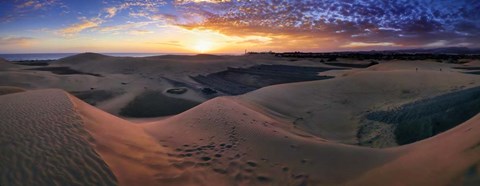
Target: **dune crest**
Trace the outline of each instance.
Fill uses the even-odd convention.
[[[27,90],[18,87],[8,86],[0,86],[0,96],[3,95],[15,93],[22,92],[26,91]]]
[[[168,149],[157,143],[153,138],[146,134],[140,126],[134,124],[104,112],[83,102],[73,96],[69,96],[77,111],[84,121],[86,130],[90,133],[95,140],[92,144],[96,150],[109,165],[116,176],[121,185],[156,185],[153,183],[164,182],[177,178],[179,175],[178,171],[171,166],[169,162],[175,158],[167,157]]]
[[[89,61],[95,60],[99,60],[109,58],[115,58],[113,57],[97,53],[93,53],[87,52],[85,53],[83,53],[67,57],[57,60],[58,63],[63,63],[72,64]]]

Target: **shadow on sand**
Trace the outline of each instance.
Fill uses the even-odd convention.
[[[393,110],[373,112],[365,116],[367,119],[395,125],[395,132],[396,140],[399,145],[402,145],[411,143],[428,138],[452,128],[468,120],[480,112],[480,87],[476,87],[449,93],[407,104]]]

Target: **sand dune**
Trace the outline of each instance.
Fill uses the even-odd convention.
[[[100,156],[95,151],[90,144],[94,140],[85,129],[83,121],[75,110],[71,101],[65,92],[57,90],[41,90],[0,96],[1,107],[0,112],[0,142],[1,146],[0,151],[0,185],[116,185],[115,177]]]
[[[107,163],[116,177],[120,185],[153,185],[158,184],[157,179],[163,179],[167,180],[176,177],[178,171],[169,163],[170,157],[166,154],[170,151],[167,148],[162,146],[150,136],[146,134],[140,126],[134,124],[111,115],[102,111],[83,102],[72,96],[71,95],[72,104],[74,104],[77,112],[82,118],[84,122],[86,130],[91,134],[94,140],[92,144],[95,149]]]
[[[12,69],[10,68],[15,68],[19,65],[16,65],[2,58],[0,58],[0,71],[5,70]]]
[[[74,69],[86,72],[95,73],[141,73],[148,76],[155,76],[164,75],[173,78],[183,78],[189,75],[194,75],[212,73],[226,70],[230,67],[247,67],[259,64],[291,64],[292,62],[286,59],[282,59],[271,55],[256,55],[234,56],[197,55],[193,56],[170,55],[137,58],[131,57],[114,57],[91,53],[85,53],[57,60],[52,64],[58,66],[68,66]],[[295,65],[310,65],[332,67],[318,62],[306,60],[295,61]]]
[[[444,93],[480,85],[480,77],[473,75],[468,75],[451,72],[429,71],[416,72],[415,70],[398,70],[396,71],[362,71],[349,76],[327,80],[271,86],[240,96],[241,99],[263,108],[263,112],[275,117],[292,123],[291,127],[300,129],[323,138],[344,143],[358,144],[357,132],[362,123],[363,115],[371,111],[394,108],[400,105]]]
[[[74,64],[83,63],[86,61],[96,60],[100,60],[108,58],[110,58],[109,56],[101,54],[95,53],[90,53],[88,52],[83,54],[75,55],[59,59],[58,61],[62,63],[67,63]]]
[[[390,183],[394,183],[394,185],[447,185],[447,183],[454,185],[478,185],[480,182],[478,169],[480,171],[480,148],[479,144],[480,128],[478,124],[480,121],[480,115],[477,116],[457,127],[432,138],[409,145],[395,148],[408,151],[407,153],[397,159],[386,164],[374,170],[368,172],[360,178],[350,182],[353,185],[384,185]]]
[[[0,58],[0,64],[1,66],[5,65],[9,63],[8,61],[2,58]]]
[[[387,149],[376,149],[340,144],[311,135],[301,130],[292,130],[288,124],[263,114],[260,109],[254,107],[238,98],[215,98],[179,115],[160,121],[141,125],[128,122],[97,109],[59,90],[40,90],[1,96],[2,110],[2,141],[9,144],[13,141],[18,145],[2,148],[2,166],[2,185],[20,183],[37,185],[55,183],[76,184],[114,184],[117,179],[120,185],[303,185],[439,185],[466,183],[478,183],[478,164],[480,160],[480,152],[478,146],[480,139],[479,116],[445,133],[410,145]],[[69,175],[85,175],[81,177],[73,177]]]
[[[462,181],[462,176],[468,169],[475,168],[480,159],[478,147],[479,138],[478,131],[467,134],[462,133],[474,130],[480,116],[445,134],[408,146],[390,149],[380,150],[343,145],[306,134],[301,131],[295,131],[289,130],[288,124],[281,123],[244,106],[237,100],[225,98],[217,98],[201,105],[185,113],[157,123],[149,124],[146,129],[158,139],[163,140],[170,146],[177,148],[179,157],[183,157],[190,152],[200,153],[187,159],[206,157],[213,158],[210,165],[221,170],[228,170],[226,174],[238,178],[237,182],[248,184],[261,183],[266,180],[273,185],[299,185],[304,182],[315,185],[349,184],[356,185],[387,185],[394,183],[401,185],[440,185],[449,183],[453,181]],[[191,151],[191,145],[214,146],[204,149]],[[413,177],[418,174],[418,179],[404,180],[402,175]],[[437,157],[436,153],[440,153],[446,149],[450,150],[443,156]],[[222,148],[222,144],[231,145],[231,148]],[[180,139],[174,136],[185,136]],[[438,176],[442,179],[432,179]],[[458,164],[456,160],[464,162]],[[283,173],[279,170],[288,170]],[[218,159],[214,154],[219,154]],[[389,174],[383,173],[390,170]]]
[[[20,92],[26,91],[27,90],[18,87],[6,86],[0,86],[0,95],[4,95],[9,94]]]
[[[249,56],[158,56],[142,58],[116,57],[87,53],[58,60],[48,66],[56,70],[69,68],[68,73],[37,70],[24,66],[0,71],[0,87],[0,92],[11,93],[0,96],[0,145],[0,185],[229,185],[478,185],[480,181],[480,140],[479,115],[443,133],[411,144],[398,146],[394,131],[398,124],[383,123],[384,118],[375,120],[367,116],[379,113],[417,113],[414,108],[437,107],[441,109],[430,109],[423,119],[441,115],[447,117],[464,109],[463,105],[475,105],[471,109],[476,109],[475,103],[457,104],[466,89],[472,97],[478,95],[469,88],[480,85],[480,76],[464,73],[479,66],[474,62],[463,65],[436,63],[429,61],[402,61],[384,62],[370,67],[325,71],[318,74],[336,77],[325,80],[268,86],[240,96],[205,97],[198,89],[204,85],[194,82],[189,76],[223,71],[230,67],[245,68],[261,64],[293,65],[326,68],[332,67],[314,60],[306,59],[292,61],[267,55]],[[160,100],[163,104],[153,104],[161,110],[187,102],[203,103],[179,114],[169,117],[126,120],[115,116],[127,105],[133,105],[129,110],[135,110],[139,104],[151,108],[150,102]],[[448,104],[454,104],[458,107],[453,113]],[[152,91],[156,96],[140,99]],[[73,94],[57,89],[37,90],[45,88],[61,88]],[[183,91],[173,94],[167,92],[171,89]],[[390,147],[381,149],[361,146]],[[29,89],[25,92],[12,86]],[[439,106],[435,101],[447,103]],[[79,100],[75,95],[91,104]],[[175,102],[178,98],[186,102]]]
[[[200,181],[205,183],[209,180],[222,180],[219,185],[230,185],[234,184],[249,185],[269,184],[274,185],[331,184],[339,184],[344,181],[359,176],[363,172],[395,158],[395,154],[389,152],[332,143],[320,138],[309,135],[301,131],[292,131],[287,128],[286,123],[282,123],[255,111],[230,98],[216,98],[177,116],[155,123],[145,125],[146,131],[148,132],[163,144],[175,150],[172,155],[181,158],[177,164],[186,171],[195,171],[195,176],[206,177]]]
[[[115,57],[92,53],[84,53],[50,62],[48,66],[37,67],[16,65],[20,67],[9,70],[0,70],[0,86],[14,86],[28,89],[59,88],[75,94],[80,94],[86,97],[98,97],[101,92],[111,95],[108,99],[98,100],[84,100],[112,114],[119,116],[121,110],[138,97],[147,92],[152,91],[163,92],[165,96],[177,99],[182,99],[186,102],[204,102],[213,96],[202,92],[206,85],[202,85],[190,78],[190,76],[203,75],[214,73],[226,70],[230,67],[247,67],[262,64],[271,64],[292,65],[292,61],[275,57],[270,55],[242,56],[225,56],[207,55],[185,56],[171,55],[136,58],[130,57]],[[310,66],[330,68],[332,67],[312,60],[299,60],[293,65],[300,66]],[[180,87],[187,88],[187,93],[176,95],[164,93],[169,89]],[[162,116],[159,112],[157,116]],[[222,94],[212,95],[217,96]]]

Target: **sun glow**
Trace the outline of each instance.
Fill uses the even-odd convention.
[[[211,42],[209,41],[204,40],[200,40],[193,46],[193,50],[194,50],[200,53],[203,53],[211,51],[213,47]]]

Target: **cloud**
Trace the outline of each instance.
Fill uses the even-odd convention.
[[[254,35],[302,35],[312,39],[330,37],[342,45],[339,46],[375,47],[379,44],[393,43],[404,46],[419,46],[434,42],[441,38],[446,38],[452,46],[461,41],[455,40],[473,40],[480,43],[480,34],[478,30],[480,26],[480,1],[459,0],[455,1],[428,1],[422,0],[400,1],[382,1],[360,0],[339,1],[335,0],[312,1],[207,1],[183,0],[185,1],[175,1],[178,9],[184,13],[168,20],[174,20],[176,25],[189,29],[197,29],[214,30],[229,35],[243,36]],[[197,15],[193,18],[189,18],[188,15]],[[370,43],[379,43],[374,46]],[[178,21],[186,19],[190,21]]]
[[[178,47],[182,47],[182,46],[179,41],[169,41],[167,42],[149,42],[148,44],[162,45],[171,46]]]
[[[50,10],[51,7],[63,5],[63,3],[57,0],[23,0],[7,1],[3,0],[5,1],[0,1],[0,5],[3,8],[0,13],[0,23],[11,22],[18,18],[28,16],[39,11],[46,11]],[[11,5],[8,3],[12,3]]]
[[[178,23],[178,16],[170,14],[157,14],[149,16],[149,19],[154,20],[162,20],[173,23]]]
[[[475,44],[467,42],[461,42],[463,43],[458,43],[452,46],[459,47],[469,47]]]
[[[15,18],[15,16],[11,15],[7,15],[3,16],[0,16],[0,23],[5,23],[12,22]]]
[[[63,35],[66,36],[71,36],[83,31],[84,30],[98,27],[103,21],[102,19],[98,18],[90,18],[92,19],[81,18],[82,21],[79,23],[74,24],[67,27],[59,30],[58,32]]]
[[[24,9],[28,8],[39,9],[45,6],[53,4],[56,1],[54,0],[45,1],[33,0],[29,0],[18,4],[16,7],[18,9]]]
[[[140,30],[136,29],[138,30],[133,30],[129,32],[130,34],[135,35],[139,35],[150,34],[154,33],[153,31],[145,30]]]
[[[440,40],[438,41],[434,41],[436,42],[429,43],[423,46],[426,47],[435,47],[433,48],[438,47],[443,47],[447,46],[448,42],[449,41],[444,40]]]
[[[134,18],[138,18],[145,17],[149,16],[149,14],[145,12],[129,12],[129,16]]]
[[[137,13],[130,13],[131,16],[149,16],[148,11],[153,11],[154,13],[157,7],[165,5],[165,1],[161,0],[140,0],[138,1],[127,1],[114,6],[108,7],[103,9],[103,13],[101,13],[96,17],[88,19],[85,18],[81,18],[81,22],[69,26],[58,31],[61,35],[66,36],[72,36],[81,32],[85,30],[90,29],[101,32],[127,31],[131,29],[138,28],[145,26],[152,22],[128,22],[124,24],[109,26],[105,26],[101,27],[102,22],[103,24],[107,19],[115,17],[119,11],[129,8],[134,7],[139,7],[146,10],[145,12]],[[137,35],[142,34],[146,34],[149,32],[145,30],[135,29],[137,30],[132,30],[128,33]],[[103,19],[99,17],[104,17]]]
[[[146,29],[146,25],[155,24],[160,29],[180,28],[192,31],[204,30],[220,33],[229,39],[223,39],[233,45],[237,44],[250,48],[261,46],[272,50],[293,49],[298,50],[307,49],[314,50],[394,47],[416,47],[461,46],[480,47],[480,10],[480,1],[464,0],[449,1],[419,0],[378,1],[370,0],[324,0],[320,1],[302,0],[266,0],[262,1],[240,0],[106,0],[97,15],[92,18],[82,18],[76,23],[60,29],[55,32],[65,36],[70,36],[86,31],[94,31],[102,34],[109,33],[120,33],[130,35],[139,35],[153,33]],[[64,5],[62,1],[56,0],[12,0],[11,12],[0,12],[0,22],[12,21],[20,16],[30,16],[29,12],[46,10],[53,5]],[[136,22],[117,22],[124,19],[129,19]],[[125,11],[129,17],[118,17]],[[93,12],[79,12],[83,15],[91,15]]]
[[[0,45],[30,45],[34,43],[36,39],[29,37],[0,37]]]
[[[239,40],[235,43],[238,44],[267,44],[271,43],[272,39],[273,38],[258,36],[248,36],[246,37],[240,37],[236,39]]]
[[[385,47],[393,47],[402,46],[391,42],[380,42],[374,43],[356,42],[351,42],[349,43],[340,47],[345,48],[354,48],[371,47],[380,47],[378,46]]]
[[[108,7],[110,8],[106,8],[105,11],[108,15],[105,16],[105,18],[111,18],[115,16],[118,10],[116,7]]]
[[[377,28],[380,30],[393,31],[398,31],[396,32],[402,31],[402,29],[394,28],[382,27]]]
[[[142,11],[138,12],[130,12],[129,15],[133,17],[146,17],[148,16],[150,12],[157,12],[159,7],[160,7],[166,4],[167,3],[163,0],[138,0],[134,1],[123,1],[123,2],[113,6],[105,8],[103,13],[107,14],[103,17],[107,18],[111,18],[115,16],[121,11],[126,9],[130,9],[133,7],[139,8]]]
[[[231,2],[231,0],[175,0],[174,2],[175,4],[179,4],[196,3],[220,3]]]
[[[26,0],[19,0],[21,1],[17,1],[17,3],[14,9],[16,9],[14,11],[18,13],[26,13],[40,9],[50,7],[57,5],[63,5],[63,3],[58,1],[59,0],[30,0],[24,1]]]
[[[129,22],[125,24],[118,25],[112,26],[99,27],[95,29],[101,32],[108,32],[121,31],[125,31],[136,28],[140,28],[147,25],[151,24],[153,22],[144,21],[146,22]]]

